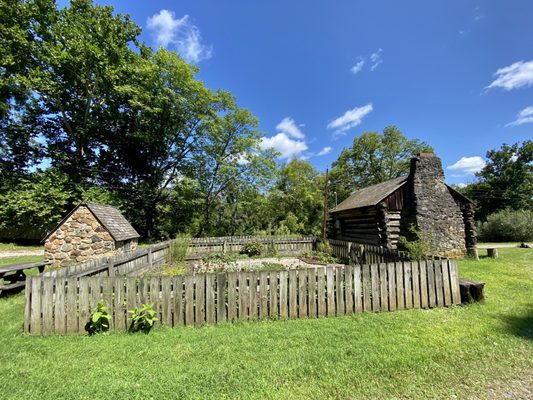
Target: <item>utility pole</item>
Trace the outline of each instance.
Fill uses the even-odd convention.
[[[326,171],[325,183],[324,194],[324,202],[323,223],[323,240],[325,241],[327,237],[327,232],[326,225],[327,221],[328,205],[328,191],[329,187],[328,168]]]

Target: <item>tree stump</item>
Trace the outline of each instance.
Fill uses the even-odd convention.
[[[478,302],[484,300],[484,289],[485,283],[472,281],[464,279],[459,280],[460,291],[461,303],[464,304],[475,302]]]
[[[478,249],[475,247],[471,248],[467,248],[467,256],[472,258],[477,261],[479,260]]]
[[[493,258],[498,258],[498,249],[496,248],[489,248],[488,247],[487,252],[488,257]]]

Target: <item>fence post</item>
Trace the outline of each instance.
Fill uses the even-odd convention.
[[[109,257],[107,261],[108,265],[108,276],[110,277],[115,276],[114,269],[114,263],[111,257]]]
[[[152,248],[151,245],[148,249],[147,258],[148,267],[151,268],[152,268],[153,262]]]
[[[226,254],[227,250],[226,245],[227,247],[227,243],[224,239],[223,244],[223,254]]]

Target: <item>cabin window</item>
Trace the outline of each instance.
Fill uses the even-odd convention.
[[[131,249],[131,240],[127,240],[126,242],[125,240],[124,247],[124,251],[130,251]]]

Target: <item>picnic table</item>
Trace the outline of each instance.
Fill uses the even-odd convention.
[[[0,294],[4,291],[10,290],[22,287],[24,287],[25,283],[26,275],[26,271],[33,268],[38,268],[40,274],[49,263],[50,262],[35,262],[33,263],[28,263],[14,264],[0,267]]]

